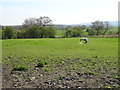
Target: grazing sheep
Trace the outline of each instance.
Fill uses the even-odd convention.
[[[87,38],[83,38],[79,40],[81,41],[79,42],[84,41],[82,42],[86,44],[88,41],[88,39]]]

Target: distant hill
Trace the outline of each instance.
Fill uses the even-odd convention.
[[[76,26],[83,25],[90,26],[91,24],[91,22],[87,22],[85,23],[75,24],[71,24],[71,26]],[[111,26],[117,27],[118,25],[118,21],[109,21]]]
[[[110,21],[110,24],[113,26],[118,26],[118,21]]]

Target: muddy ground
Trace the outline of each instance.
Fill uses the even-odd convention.
[[[5,88],[79,88],[77,89],[82,88],[119,88],[120,82],[120,78],[114,78],[114,77],[116,73],[112,73],[109,71],[105,70],[100,73],[96,75],[81,74],[81,72],[77,72],[73,70],[66,70],[63,65],[53,66],[51,71],[42,71],[40,67],[36,68],[37,67],[31,67],[29,70],[25,71],[12,71],[12,68],[10,64],[3,64],[2,70],[3,68],[2,77],[2,87]]]

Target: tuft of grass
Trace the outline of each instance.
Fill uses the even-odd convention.
[[[49,63],[45,61],[43,61],[42,60],[38,62],[36,67],[43,67]]]
[[[28,70],[28,66],[24,65],[15,65],[12,71],[23,71]]]
[[[105,85],[103,88],[110,90],[110,88],[113,88],[109,85]]]
[[[120,74],[115,76],[114,77],[114,78],[119,79],[120,78]]]
[[[42,70],[46,72],[51,71],[49,68],[42,68]]]
[[[88,71],[83,74],[90,75],[97,75],[97,73],[92,71]]]

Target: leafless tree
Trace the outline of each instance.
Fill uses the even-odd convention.
[[[46,16],[42,17],[39,18],[40,24],[40,26],[46,26],[52,24],[52,20],[50,20],[50,18]]]
[[[102,31],[104,29],[104,25],[103,21],[102,21],[96,20],[98,21],[92,22],[92,24],[91,28],[95,30],[96,30],[97,33],[95,34],[98,35],[101,29]]]
[[[36,25],[37,26],[46,26],[52,24],[52,20],[47,16],[43,16],[45,17],[35,18],[33,18],[25,19],[23,25],[24,26]]]
[[[110,23],[107,21],[105,21],[104,24],[105,31],[104,32],[104,36],[109,29],[110,29]]]

